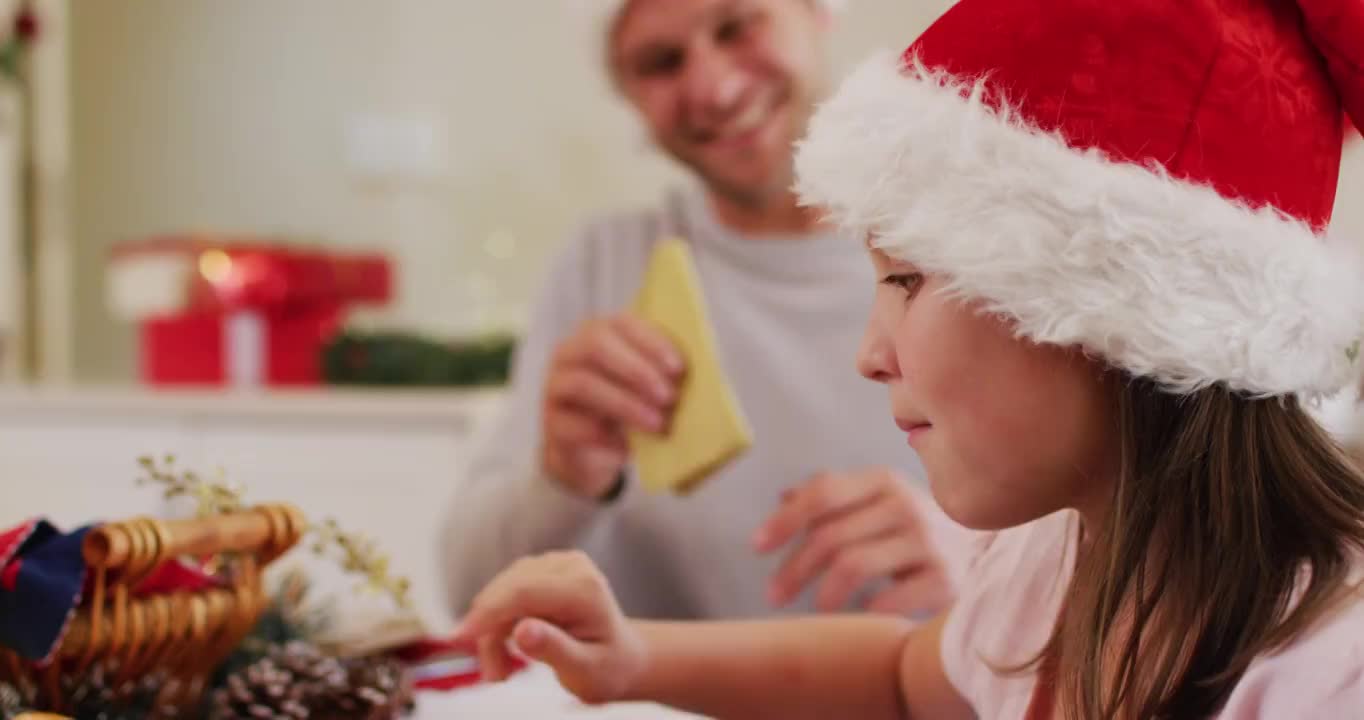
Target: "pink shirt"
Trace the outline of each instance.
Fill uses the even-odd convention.
[[[946,674],[961,695],[973,706],[978,717],[1005,720],[1024,718],[1037,680],[1034,674],[997,674],[988,663],[1008,667],[1024,663],[1040,651],[1054,626],[1073,566],[1078,516],[1065,510],[1019,527],[983,536],[944,630],[941,651]],[[1218,717],[1227,720],[1364,718],[1364,601],[1363,597],[1320,622],[1291,645],[1272,655],[1261,656],[1249,666]]]

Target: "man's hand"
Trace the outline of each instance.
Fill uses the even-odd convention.
[[[544,470],[568,489],[588,498],[599,498],[608,492],[627,459],[626,428],[655,432],[663,430],[668,422],[684,367],[684,359],[667,336],[644,321],[627,313],[588,321],[557,347],[547,377],[543,401],[541,462]]]
[[[489,583],[476,597],[455,634],[455,642],[477,652],[485,679],[496,683],[508,678],[514,663],[510,645],[529,658],[551,666],[563,686],[586,703],[603,703],[619,699],[643,672],[647,653],[644,642],[622,613],[604,576],[582,552],[558,552],[519,560]]]
[[[775,606],[784,606],[821,577],[815,603],[820,611],[835,612],[844,609],[855,594],[874,581],[883,580],[890,582],[867,601],[866,610],[906,615],[937,612],[950,604],[954,589],[917,510],[908,481],[896,471],[881,468],[859,472],[821,474],[786,493],[779,508],[757,532],[753,542],[760,552],[770,552],[798,541],[771,582],[770,599]]]

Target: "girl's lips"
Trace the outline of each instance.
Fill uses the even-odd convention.
[[[907,434],[907,440],[911,445],[926,432],[932,428],[932,424],[921,420],[907,420],[896,417],[896,425]]]

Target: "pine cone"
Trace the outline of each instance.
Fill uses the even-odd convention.
[[[0,720],[9,720],[25,710],[25,703],[23,695],[16,687],[8,683],[0,682]]]
[[[400,717],[410,711],[413,705],[412,690],[404,675],[403,667],[395,659],[379,657],[351,659],[346,662],[352,702],[341,699],[331,711],[339,714],[321,716],[329,718],[349,718],[362,717],[371,720],[392,720]]]
[[[155,707],[158,695],[167,682],[165,676],[158,673],[149,674],[117,689],[110,685],[118,673],[118,667],[95,663],[82,677],[64,673],[59,679],[63,716],[79,720],[145,720]],[[29,712],[42,712],[51,710],[51,698],[34,694],[35,688],[19,686],[6,682],[0,682],[0,720],[10,720]],[[160,716],[170,716],[169,709],[165,709]]]
[[[359,719],[386,720],[399,717],[410,703],[410,694],[404,681],[401,666],[390,660],[343,661],[326,655],[313,645],[298,640],[282,646],[273,646],[264,658],[227,678],[224,686],[214,691],[208,716],[214,720],[242,718],[276,719],[347,720]]]
[[[63,675],[61,682],[64,700],[69,716],[78,720],[132,720],[146,717],[153,708],[160,690],[165,684],[165,677],[157,672],[137,679],[129,686],[115,689],[112,685],[117,671],[117,666],[106,667],[102,664],[95,664],[82,676]]]
[[[114,693],[108,683],[108,675],[103,664],[95,663],[83,677],[76,677],[66,674],[62,679],[62,689],[64,701],[73,707],[72,717],[92,717],[103,708],[110,708],[114,703]]]
[[[209,715],[213,719],[248,718],[308,718],[312,716],[309,704],[315,697],[344,689],[346,679],[345,670],[336,659],[324,656],[313,647],[301,642],[291,642],[283,646],[272,647],[265,657],[226,678],[225,685],[213,692]]]

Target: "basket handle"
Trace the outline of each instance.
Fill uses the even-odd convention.
[[[184,555],[198,556],[229,552],[255,553],[262,561],[269,562],[295,544],[307,528],[303,514],[293,505],[273,504],[206,518],[164,521],[147,518],[109,524],[92,530],[84,540],[83,553],[88,566],[118,571],[123,577],[145,574],[166,559]]]

